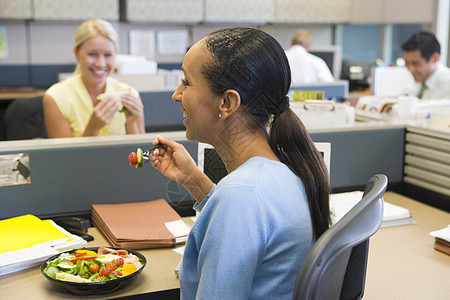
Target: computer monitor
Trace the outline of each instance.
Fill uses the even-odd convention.
[[[213,146],[205,143],[198,143],[198,160],[197,165],[213,182],[217,184],[221,179],[227,175],[227,171],[224,164],[215,150]],[[328,171],[328,174],[330,174],[331,148],[331,143],[327,142],[318,142],[314,144],[320,153],[321,153]]]
[[[400,96],[406,86],[414,81],[413,77],[406,67],[374,67],[372,70],[372,76],[371,91],[374,96],[389,97],[395,97]]]
[[[335,79],[339,79],[341,74],[342,60],[342,50],[341,46],[335,45],[325,45],[321,46],[312,46],[309,53],[316,55],[324,60],[331,71]]]

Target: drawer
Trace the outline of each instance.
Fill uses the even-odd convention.
[[[407,143],[423,146],[427,148],[432,148],[434,149],[443,151],[445,153],[450,153],[450,140],[445,140],[437,138],[422,135],[408,132],[406,135],[405,139]]]
[[[450,177],[450,165],[434,161],[420,157],[407,154],[406,153],[404,160],[405,164],[417,167],[426,170],[439,174],[449,177]]]
[[[450,165],[450,153],[446,153],[441,151],[436,150],[427,148],[422,146],[419,146],[407,143],[405,146],[405,153],[426,158],[432,160],[442,162]]]
[[[424,188],[425,189],[439,193],[450,197],[450,188],[439,186],[433,184],[414,177],[408,176],[404,176],[403,180],[407,183]]]
[[[438,174],[415,167],[406,165],[404,168],[404,174],[413,177],[421,179],[424,181],[440,186],[450,189],[450,177]]]

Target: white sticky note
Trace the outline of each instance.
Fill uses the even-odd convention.
[[[174,237],[179,237],[188,235],[190,228],[181,220],[176,220],[178,221],[166,222],[165,221],[165,225],[167,229],[171,232]]]

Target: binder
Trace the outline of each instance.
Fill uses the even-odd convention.
[[[29,214],[0,221],[0,276],[36,266],[40,264],[49,257],[62,251],[83,246],[87,244],[81,237],[71,234],[51,220],[42,220],[35,216]]]
[[[174,247],[177,243],[177,239],[185,240],[189,231],[189,227],[184,223],[178,213],[163,199],[159,199],[150,201],[118,204],[92,204],[92,222],[104,236],[112,246],[131,249],[140,249],[170,247]]]

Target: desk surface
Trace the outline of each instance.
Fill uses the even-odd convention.
[[[446,299],[450,298],[450,256],[433,249],[434,239],[429,232],[447,227],[450,223],[450,214],[391,192],[387,192],[384,197],[387,202],[408,208],[417,224],[385,228],[381,228],[370,240],[368,267],[364,300],[381,299]]]
[[[450,214],[436,209],[391,192],[387,192],[384,199],[393,204],[409,208],[417,224],[380,229],[371,239],[369,253],[369,258],[364,299],[448,299],[450,290],[449,280],[450,276],[450,256],[437,251],[433,249],[434,238],[430,236],[429,232],[446,227],[450,222]],[[173,271],[181,256],[170,249],[155,249],[153,250],[141,250],[148,260],[148,265],[131,285],[111,294],[107,294],[102,298],[110,298],[171,289],[179,287],[179,282]],[[54,287],[40,273],[38,266],[30,269],[0,277],[1,294],[0,299],[77,299],[81,298]],[[92,228],[89,232],[96,238],[93,242],[89,242],[87,246],[103,246],[108,244],[96,229]],[[103,299],[98,296],[83,296],[82,299]]]
[[[14,99],[23,98],[31,98],[36,97],[43,96],[45,92],[44,90],[36,90],[34,91],[28,91],[19,92],[21,91],[15,92],[0,92],[0,101],[9,101]]]

